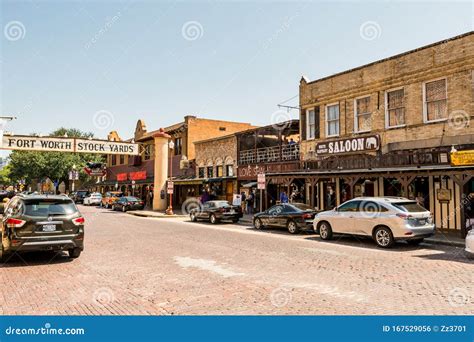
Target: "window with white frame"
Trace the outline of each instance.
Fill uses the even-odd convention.
[[[307,135],[306,133],[307,140],[315,139],[316,125],[316,118],[315,111],[314,109],[311,109],[307,110]]]
[[[363,132],[370,131],[372,126],[371,113],[370,106],[371,100],[370,96],[366,96],[368,97],[360,98],[355,100],[355,132]]]
[[[404,88],[398,89],[386,92],[386,127],[395,127],[405,125],[405,109]]]
[[[424,118],[425,122],[435,121],[442,120],[447,118],[447,84],[446,79],[441,79],[439,80],[432,81],[424,83],[424,89],[423,93],[424,97]]]
[[[340,117],[339,108],[339,104],[333,104],[335,105],[330,105],[326,106],[326,134],[328,137],[333,136],[338,136],[339,134],[339,123]]]

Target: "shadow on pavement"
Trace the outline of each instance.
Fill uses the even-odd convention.
[[[29,266],[39,266],[51,264],[59,264],[71,262],[74,259],[70,259],[67,253],[68,252],[37,251],[33,252],[27,252],[7,254],[4,258],[0,264],[0,268],[22,267]]]

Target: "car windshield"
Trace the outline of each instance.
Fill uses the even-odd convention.
[[[87,194],[87,191],[79,191],[75,194],[83,196]]]
[[[121,193],[114,193],[110,194],[110,197],[123,197],[123,194]]]
[[[45,217],[58,215],[68,215],[76,213],[77,209],[72,201],[39,199],[37,200],[29,200],[24,203],[24,211],[25,215],[29,216],[40,217]]]
[[[408,212],[424,212],[429,211],[417,203],[413,201],[411,202],[404,202],[392,203],[393,206],[403,211]]]
[[[223,207],[228,206],[230,205],[228,201],[217,201],[215,202],[214,202],[216,207]]]

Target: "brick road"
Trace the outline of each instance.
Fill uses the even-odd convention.
[[[186,220],[141,218],[100,209],[80,207],[86,218],[86,249],[79,259],[70,261],[65,254],[43,253],[31,253],[13,257],[0,268],[0,314],[71,314],[75,315],[108,314],[150,314],[157,315],[188,314],[447,314],[472,314],[474,310],[474,264],[465,258],[460,248],[423,245],[419,247],[412,247],[402,244],[391,250],[382,250],[375,247],[372,241],[345,237],[333,242],[322,242],[313,234],[289,235],[283,231],[271,230],[260,232],[245,226],[226,224],[214,226],[207,223],[191,223]]]

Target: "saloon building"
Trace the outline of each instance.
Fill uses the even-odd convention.
[[[302,170],[267,175],[268,184],[284,179],[289,185],[294,179],[305,179],[305,201],[321,210],[333,208],[348,199],[359,196],[401,196],[415,199],[434,214],[435,222],[438,229],[466,234],[466,226],[473,225],[474,185],[474,33],[472,32],[330,76],[311,81],[302,77],[300,84],[300,151]]]

